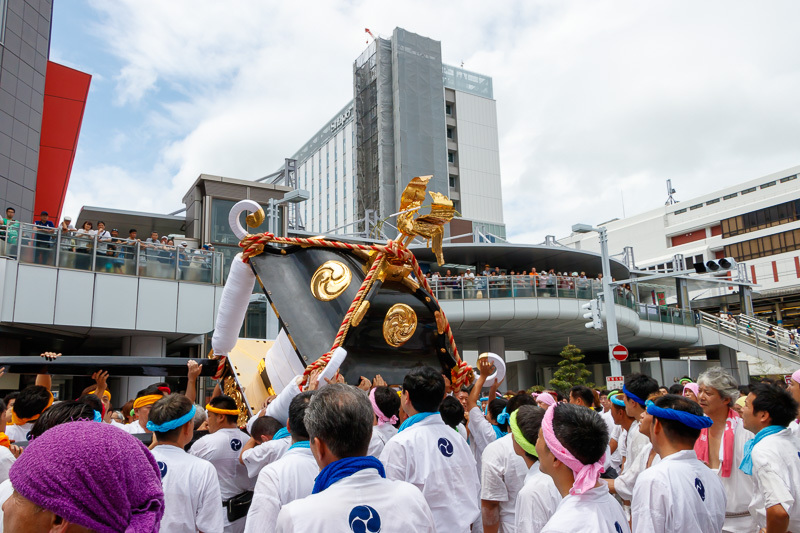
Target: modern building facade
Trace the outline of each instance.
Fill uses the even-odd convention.
[[[322,233],[356,233],[365,229],[365,219],[373,221],[385,220],[397,211],[404,188],[414,176],[434,175],[427,189],[449,195],[462,217],[451,224],[451,236],[469,234],[466,238],[470,243],[474,232],[492,240],[496,237],[505,238],[502,204],[496,107],[491,77],[442,63],[441,42],[397,28],[389,39],[376,38],[354,63],[354,99],[345,105],[291,158],[297,162],[297,186],[310,192],[312,198],[299,208],[305,231]]]
[[[610,253],[620,253],[626,245],[632,247],[637,269],[675,271],[681,255],[688,269],[695,263],[728,257],[746,265],[743,271],[750,281],[759,285],[754,294],[754,309],[757,316],[777,324],[797,327],[800,323],[800,179],[800,165],[738,184],[701,196],[647,211],[638,215],[604,224],[608,231]],[[698,295],[692,307],[738,311],[738,303],[725,288]],[[561,244],[583,250],[596,251],[600,248],[596,234],[574,234],[560,240]]]

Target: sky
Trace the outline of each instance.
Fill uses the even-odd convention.
[[[548,235],[567,236],[573,223],[595,224],[659,207],[667,200],[665,180],[670,179],[679,201],[800,164],[800,3],[796,2],[549,0],[436,2],[413,0],[392,3],[361,0],[292,1],[128,0],[56,0],[54,7],[50,59],[93,75],[64,212],[75,217],[83,205],[167,213],[182,208],[182,197],[200,173],[250,179],[272,173],[352,98],[352,63],[368,44],[364,28],[387,38],[396,26],[441,41],[444,62],[492,76],[497,104],[504,213],[510,242],[539,243]]]

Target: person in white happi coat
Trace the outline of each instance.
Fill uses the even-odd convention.
[[[485,415],[478,406],[482,389],[488,376],[492,374],[493,365],[487,357],[480,357],[477,362],[480,374],[472,385],[467,397],[465,410],[468,421],[467,425],[469,433],[469,444],[476,462],[477,473],[480,477],[482,470],[482,456],[487,446],[505,434],[502,428],[489,420],[491,416],[488,411],[488,406],[496,398],[496,391],[499,384],[496,380],[492,383],[487,402],[487,415]],[[498,413],[505,407],[505,400],[500,400],[493,405],[502,405]]]
[[[701,430],[712,425],[713,421],[704,415],[699,405],[687,398],[676,395],[666,395],[649,402],[640,427],[649,429],[652,447],[662,460],[640,474],[635,485],[631,504],[633,533],[681,533],[691,531],[710,533],[720,532],[725,518],[726,499],[724,489],[718,476],[697,459],[693,448]]]
[[[159,389],[158,385],[154,384],[138,392],[134,401],[133,408],[135,420],[128,424],[122,424],[112,421],[112,425],[117,427],[132,435],[149,433],[146,427],[149,417],[149,413],[153,404],[164,397],[164,392]]]
[[[516,532],[515,521],[515,511],[517,494],[523,486],[528,469],[524,460],[515,452],[513,436],[508,434],[487,445],[482,457],[481,494],[481,505],[484,533],[512,533]],[[498,421],[507,425],[511,416],[520,406],[527,405],[533,406],[537,403],[529,393],[521,392],[510,399],[503,413],[498,417]]]
[[[27,441],[34,423],[42,413],[52,406],[54,399],[51,391],[52,387],[52,377],[48,374],[37,374],[35,384],[27,387],[18,393],[9,407],[11,416],[7,423],[5,431],[7,437],[12,441],[20,442]],[[61,353],[45,352],[40,355],[48,361],[52,361],[60,357]],[[5,374],[5,368],[0,368],[0,377]]]
[[[369,447],[368,454],[375,457],[379,457],[386,443],[397,434],[397,428],[394,427],[398,420],[398,413],[400,406],[400,399],[398,395],[394,390],[387,386],[380,385],[373,388],[369,391],[369,397],[374,415],[372,434]],[[376,376],[375,382],[378,382],[380,376]]]
[[[634,422],[633,418],[627,415],[625,405],[621,391],[611,391],[608,396],[608,400],[611,407],[610,411],[614,424],[613,430],[610,430],[610,439],[616,442],[616,449],[612,451],[612,455],[610,459],[611,465],[619,475],[622,469],[623,461],[627,455],[627,440],[628,430]]]
[[[733,403],[740,395],[736,381],[728,371],[720,367],[712,367],[698,376],[699,397],[698,402],[706,415],[715,422],[710,428],[702,429],[694,448],[699,460],[709,466],[720,478],[726,493],[726,517],[723,529],[724,533],[751,533],[758,530],[755,522],[748,509],[754,490],[752,477],[747,475],[738,468],[744,457],[745,443],[755,436],[744,427],[742,420],[732,407]]]
[[[291,445],[291,436],[282,423],[270,416],[259,416],[251,426],[248,420],[249,431],[251,436],[240,453],[239,462],[247,468],[248,476],[252,478],[256,478],[263,467],[281,458]]]
[[[641,471],[637,466],[642,464],[641,454],[650,450],[645,450],[650,443],[648,437],[639,432],[639,420],[644,412],[646,399],[652,394],[658,392],[659,388],[658,382],[647,375],[636,373],[625,377],[623,392],[626,414],[634,420],[628,429],[626,447],[626,456],[622,472],[618,478],[608,481],[609,490],[618,495],[626,502],[630,502],[636,480]]]
[[[437,410],[445,394],[444,380],[441,373],[430,367],[421,366],[413,369],[404,378],[401,405],[409,417],[401,426],[397,435],[387,442],[380,458],[385,467],[387,478],[408,482],[420,489],[430,506],[438,532],[466,533],[480,514],[478,498],[480,487],[474,459],[467,443],[445,424]]]
[[[797,500],[800,495],[800,455],[788,425],[797,416],[798,404],[788,392],[774,385],[762,383],[754,386],[747,398],[743,412],[743,422],[745,427],[756,436],[746,444],[744,458],[739,468],[745,473],[752,476],[755,485],[753,497],[748,509],[759,527],[768,532],[800,531],[800,504]]]
[[[788,390],[794,399],[800,406],[800,370],[796,370],[792,375],[788,385]],[[800,409],[788,426],[792,433],[792,435],[795,440],[797,447],[800,448]]]
[[[246,502],[254,487],[255,480],[248,478],[247,470],[239,461],[239,453],[249,436],[237,427],[239,411],[233,398],[226,396],[218,396],[211,399],[206,408],[208,415],[209,434],[196,441],[189,450],[190,454],[207,460],[213,464],[217,472],[220,485],[225,529],[225,533],[242,533],[245,527],[246,511]]]
[[[599,414],[584,407],[563,403],[547,409],[543,419],[536,447],[541,471],[552,478],[556,487],[563,498],[555,512],[540,533],[571,533],[582,531],[597,533],[629,533],[630,529],[622,507],[610,493],[604,481],[598,478],[603,470],[604,457],[609,439],[607,427]]]
[[[222,533],[224,527],[220,488],[216,470],[210,462],[186,453],[183,448],[192,440],[196,407],[185,395],[171,394],[155,402],[150,409],[147,427],[153,434],[154,440],[157,444],[151,451],[159,467],[164,495],[164,514],[160,526],[162,531],[173,533]]]
[[[420,490],[406,482],[386,479],[383,464],[377,459],[367,454],[374,414],[367,395],[356,387],[338,383],[324,387],[313,396],[306,411],[304,421],[310,437],[312,451],[321,470],[314,484],[312,495],[295,501],[283,507],[278,517],[276,532],[281,533],[344,533],[361,532],[365,533],[394,532],[435,533],[436,529],[431,511]]]
[[[514,450],[517,455],[523,459],[528,469],[523,486],[517,496],[514,513],[516,530],[520,533],[539,532],[555,512],[562,499],[551,477],[541,472],[537,452],[535,448],[545,410],[537,406],[523,405],[512,414],[509,421],[509,425],[513,438]]]
[[[290,403],[288,420],[286,426],[292,437],[292,444],[284,455],[278,460],[264,467],[258,475],[253,498],[247,517],[246,533],[254,533],[263,531],[266,524],[274,524],[282,507],[293,501],[310,495],[319,469],[310,449],[309,437],[303,420],[309,401],[315,391],[308,391],[295,396]]]

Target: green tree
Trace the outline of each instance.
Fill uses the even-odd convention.
[[[569,390],[572,386],[579,385],[584,385],[593,389],[594,384],[586,380],[593,375],[590,371],[586,369],[586,365],[582,361],[585,356],[575,345],[567,344],[559,355],[563,358],[558,364],[558,368],[550,381],[550,386],[555,389],[564,392]]]

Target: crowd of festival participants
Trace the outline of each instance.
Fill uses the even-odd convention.
[[[480,375],[472,386],[453,391],[447,378],[429,366],[413,368],[398,387],[391,387],[379,376],[348,386],[341,377],[320,383],[316,373],[287,387],[241,428],[236,401],[216,391],[205,407],[195,403],[199,364],[189,362],[187,391],[175,394],[164,382],[147,387],[121,409],[123,417],[114,419],[105,371],[94,374],[95,382],[76,400],[54,402],[49,375],[37,375],[36,384],[6,397],[0,463],[2,525],[5,532],[205,532],[507,532],[800,532],[800,441],[798,437],[800,369],[786,385],[768,381],[742,387],[723,368],[709,368],[695,382],[687,378],[667,389],[645,374],[626,375],[621,391],[599,391],[575,385],[565,397],[554,391],[497,393],[497,382],[482,396],[492,364],[482,357],[478,363]],[[134,434],[153,434],[149,449]]]

